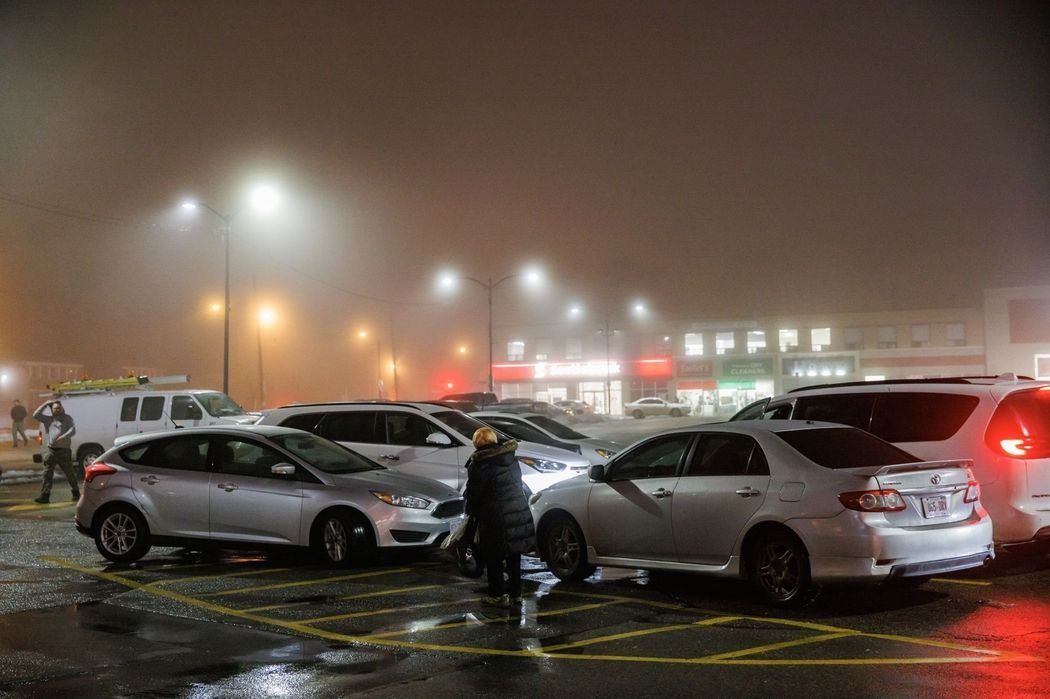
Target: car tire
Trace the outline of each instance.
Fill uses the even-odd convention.
[[[802,604],[809,600],[812,586],[808,553],[800,540],[791,533],[782,531],[771,531],[761,535],[751,548],[748,565],[751,582],[756,589],[767,601],[780,606],[794,606]]]
[[[317,522],[313,539],[314,550],[326,562],[337,567],[374,561],[376,554],[376,545],[370,524],[362,515],[341,510],[335,510],[323,514]]]
[[[119,563],[127,563],[139,559],[149,551],[151,538],[148,526],[143,516],[130,505],[117,505],[105,509],[95,518],[94,537],[96,548],[102,556],[111,561]]]
[[[640,419],[644,418],[644,414],[641,410],[635,409],[632,414],[632,417],[636,419]]]
[[[587,563],[585,538],[579,526],[570,516],[557,516],[542,528],[540,549],[551,573],[563,581],[581,581],[591,576],[597,567]]]
[[[681,417],[682,415],[681,411],[679,409],[675,408],[670,411],[670,416],[676,418]]]
[[[104,453],[103,448],[98,445],[92,444],[83,446],[79,451],[77,457],[79,464],[81,473],[88,466]]]

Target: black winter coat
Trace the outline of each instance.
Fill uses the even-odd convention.
[[[518,443],[512,440],[502,444],[493,445],[477,450],[467,462],[468,476],[466,491],[466,512],[477,519],[479,530],[479,558],[486,563],[503,560],[509,555],[527,553],[535,547],[534,527],[531,512],[523,489],[520,467],[514,453]]]

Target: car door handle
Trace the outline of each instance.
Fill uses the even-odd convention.
[[[218,483],[217,487],[226,491],[227,492],[231,492],[238,489],[237,485],[233,483]]]
[[[383,460],[390,461],[399,461],[400,457],[395,454],[382,454],[379,458]]]
[[[749,485],[749,487],[736,490],[735,493],[744,497],[749,497],[759,495],[761,491],[751,488]]]
[[[658,489],[650,493],[654,498],[661,499],[671,497],[674,492],[663,488]]]
[[[158,482],[160,479],[154,475],[149,476],[140,478],[142,482],[152,485]]]

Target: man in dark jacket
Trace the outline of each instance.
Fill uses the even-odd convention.
[[[512,440],[499,445],[496,432],[486,427],[477,429],[472,438],[476,451],[467,462],[466,512],[477,520],[479,536],[478,555],[487,567],[488,595],[483,601],[488,605],[505,607],[521,601],[521,555],[533,549],[536,543],[531,512],[522,485],[520,467],[515,456],[516,442]],[[504,570],[508,579],[504,583]]]

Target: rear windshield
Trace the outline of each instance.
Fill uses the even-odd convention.
[[[820,466],[830,469],[841,469],[871,467],[918,462],[920,459],[862,430],[844,427],[840,428],[806,429],[781,432],[775,434],[808,459]]]
[[[978,396],[938,393],[891,393],[879,395],[869,431],[893,443],[940,441],[951,438],[962,426],[980,402]]]
[[[544,416],[529,416],[526,419],[562,439],[586,439],[586,436],[551,418]]]

